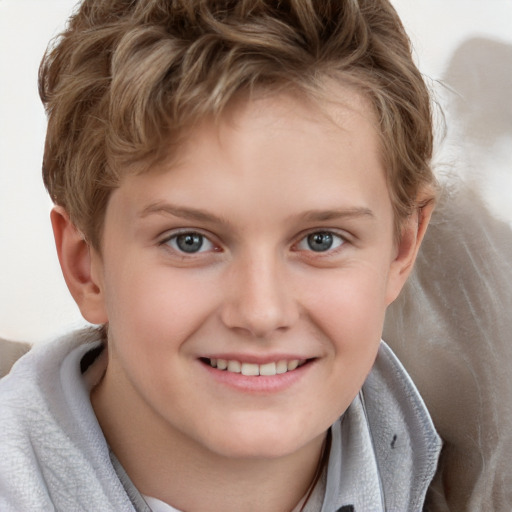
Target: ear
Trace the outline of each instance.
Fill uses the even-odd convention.
[[[83,317],[89,322],[95,324],[105,324],[108,320],[99,276],[101,271],[101,256],[91,248],[83,236],[71,222],[67,213],[63,207],[55,206],[51,212],[51,221],[59,260],[65,281],[71,294],[78,306]]]
[[[431,218],[434,207],[434,201],[429,201],[423,206],[418,208],[403,224],[401,233],[401,237],[396,249],[396,256],[391,265],[387,291],[387,305],[391,304],[398,296],[413,268],[417,255]]]

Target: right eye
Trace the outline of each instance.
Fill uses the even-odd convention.
[[[215,249],[214,244],[202,234],[197,232],[192,231],[190,232],[183,232],[170,236],[161,243],[166,244],[178,252],[189,254],[201,253],[211,251]]]
[[[299,250],[312,251],[318,253],[325,253],[330,251],[334,251],[343,245],[345,241],[341,236],[331,231],[315,231],[306,236],[296,245]]]

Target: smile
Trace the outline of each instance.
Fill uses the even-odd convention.
[[[213,368],[224,371],[241,374],[245,376],[273,376],[286,373],[292,371],[305,364],[308,360],[291,359],[293,360],[283,360],[261,364],[242,362],[236,360],[216,359],[203,358],[202,360]]]

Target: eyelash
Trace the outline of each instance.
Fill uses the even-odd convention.
[[[167,246],[177,253],[184,256],[192,256],[194,255],[212,251],[217,252],[219,251],[218,245],[211,241],[210,237],[197,230],[183,230],[171,234],[158,243],[161,246]],[[188,251],[178,246],[180,237],[191,237],[189,238],[200,237],[201,244],[198,251]],[[205,243],[210,246],[205,251],[203,247]],[[190,246],[194,242],[194,240],[190,240]]]
[[[326,229],[324,230],[315,230],[305,234],[294,246],[299,250],[303,250],[318,255],[323,255],[336,253],[341,247],[347,243],[347,239],[343,236],[331,230]],[[324,250],[315,250],[310,244],[315,236],[326,236],[330,238],[330,243],[331,245]],[[301,247],[301,245],[305,245],[307,243],[308,247]]]
[[[222,252],[221,248],[211,240],[209,236],[197,230],[183,230],[173,233],[162,240],[158,245],[167,246],[176,253],[184,257],[188,256],[191,257],[198,254],[213,252]],[[297,252],[302,251],[316,255],[319,257],[337,253],[347,242],[347,238],[340,234],[328,229],[316,229],[305,234],[292,246],[292,250]],[[315,236],[328,237],[327,243],[331,245],[324,250],[316,250],[310,246]],[[192,249],[194,244],[200,242],[198,249],[189,251],[180,246],[180,238],[185,237],[181,242],[188,243]],[[189,237],[188,242],[185,238]],[[208,246],[204,248],[205,243]]]

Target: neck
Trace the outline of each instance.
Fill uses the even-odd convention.
[[[227,457],[207,450],[183,433],[172,428],[162,419],[151,413],[134,415],[130,406],[106,384],[108,372],[103,381],[96,387],[91,396],[92,404],[108,443],[130,478],[141,493],[161,500],[180,510],[208,512],[248,512],[257,511],[276,512],[291,511],[307,493],[315,479],[323,450],[325,435],[320,436],[292,454],[273,458],[239,458]]]

